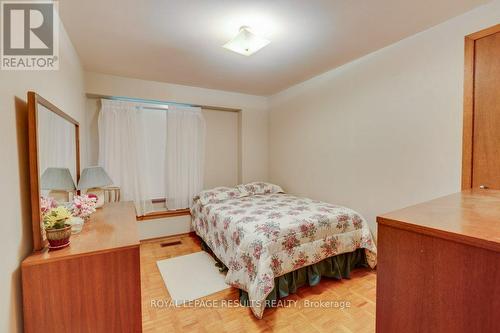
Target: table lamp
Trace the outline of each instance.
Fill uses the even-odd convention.
[[[70,200],[69,193],[76,190],[75,184],[68,168],[60,168],[48,167],[43,173],[41,177],[41,190],[50,190],[49,196],[53,198],[58,202],[69,202]]]
[[[104,192],[102,187],[107,186],[113,184],[113,182],[103,168],[98,166],[86,167],[88,168],[83,169],[78,185],[78,190],[82,190],[85,189],[87,194],[93,194],[97,197],[97,201],[96,208],[101,208],[104,204]]]

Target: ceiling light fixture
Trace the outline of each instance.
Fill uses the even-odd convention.
[[[240,27],[239,32],[233,39],[226,43],[223,47],[227,49],[242,55],[249,56],[254,53],[261,49],[270,43],[270,41],[260,37],[256,35],[252,32],[248,26],[244,26]]]

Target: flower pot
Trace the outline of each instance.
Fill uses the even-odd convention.
[[[49,244],[49,248],[52,249],[60,249],[65,247],[69,245],[70,243],[69,238],[70,240],[71,232],[71,225],[67,224],[66,223],[65,228],[57,229],[46,229],[46,234]]]

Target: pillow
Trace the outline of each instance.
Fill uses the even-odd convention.
[[[216,187],[216,188],[205,190],[199,193],[194,199],[195,200],[200,199],[201,204],[205,205],[209,203],[213,203],[218,202],[229,199],[236,198],[243,196],[241,192],[237,188],[233,187]]]
[[[238,185],[237,188],[244,195],[268,194],[279,193],[284,193],[283,189],[279,186],[274,184],[263,182],[253,182],[251,183]]]

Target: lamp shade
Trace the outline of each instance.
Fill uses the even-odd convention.
[[[98,166],[94,166],[85,168],[82,172],[78,185],[79,190],[85,189],[96,188],[105,186],[113,184],[113,182],[103,168]]]
[[[256,52],[270,43],[271,42],[256,35],[252,32],[248,26],[241,26],[239,32],[233,39],[226,43],[223,47],[232,51],[243,55],[248,56]]]
[[[46,169],[43,173],[41,177],[41,189],[46,190],[72,191],[76,189],[74,181],[68,168],[55,168],[51,167]]]

